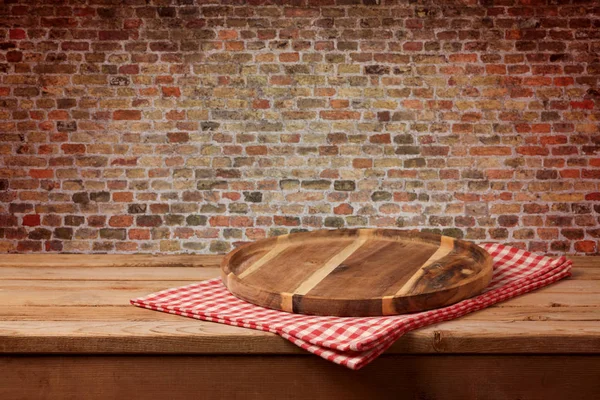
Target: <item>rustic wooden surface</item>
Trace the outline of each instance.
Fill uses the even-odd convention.
[[[0,260],[0,399],[61,398],[112,399],[117,398],[188,398],[202,394],[202,398],[308,398],[332,398],[339,394],[345,398],[366,398],[369,392],[384,398],[404,393],[410,398],[532,398],[600,398],[598,380],[600,360],[600,257],[574,257],[573,277],[548,287],[461,318],[408,333],[394,344],[382,357],[358,372],[341,368],[303,351],[280,337],[268,333],[195,320],[137,308],[128,304],[129,299],[163,289],[218,276],[221,256],[156,256],[4,255]],[[241,369],[250,372],[223,386],[223,372]]]
[[[235,296],[261,306],[291,312],[306,314],[362,317],[400,314],[422,311],[449,305],[478,294],[488,285],[492,275],[492,259],[485,250],[469,242],[433,234],[391,229],[339,229],[297,233],[265,239],[239,247],[225,257],[221,266],[224,283]]]
[[[377,362],[358,371],[351,371],[313,357],[291,356],[156,356],[108,356],[80,357],[66,356],[44,357],[36,356],[0,357],[0,398],[4,400],[59,399],[101,400],[105,399],[180,400],[200,399],[204,400],[329,399],[357,400],[402,399],[465,400],[474,399],[497,400],[550,400],[554,399],[595,400],[600,392],[600,364],[597,357],[579,356],[498,355],[493,357],[468,355],[391,355],[383,355]]]

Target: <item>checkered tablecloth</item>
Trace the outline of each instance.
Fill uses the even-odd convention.
[[[553,259],[499,244],[488,244],[481,246],[492,255],[494,266],[493,278],[482,294],[447,307],[411,314],[380,317],[328,317],[294,314],[264,308],[243,301],[231,295],[218,278],[159,292],[131,300],[132,305],[198,319],[276,333],[300,347],[325,359],[355,370],[359,369],[375,359],[406,332],[428,325],[456,318],[494,304],[548,285],[570,275],[571,262],[564,257]]]

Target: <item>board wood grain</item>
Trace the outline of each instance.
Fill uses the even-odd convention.
[[[508,399],[546,400],[551,399],[588,400],[600,397],[600,357],[584,355],[521,355],[384,355],[375,363],[358,371],[351,371],[313,357],[291,356],[222,355],[204,356],[71,356],[52,356],[21,356],[0,358],[0,399],[75,399],[98,400],[112,399],[177,400],[202,399],[260,400],[267,399],[342,399],[346,400],[385,399],[503,400]]]
[[[391,315],[416,312],[449,305],[477,294],[487,286],[492,274],[492,260],[488,253],[472,243],[438,235],[411,231],[380,229],[343,229],[296,233],[262,240],[239,247],[226,256],[221,264],[223,282],[235,296],[261,306],[296,313],[320,315],[353,316],[368,316]]]
[[[32,266],[27,255],[3,255],[4,267],[0,267],[0,353],[141,354],[272,354],[309,355],[284,339],[270,333],[195,320],[133,307],[127,301],[132,297],[204,279],[219,277],[219,267],[170,267],[179,260],[180,256],[163,256],[152,260],[152,265],[141,264],[131,268],[131,255],[107,256],[110,260],[95,259],[93,265],[108,264],[112,266],[90,266],[85,263],[86,256],[73,255],[61,267],[52,254],[44,255],[45,261]],[[409,332],[388,349],[387,354],[411,353],[416,354],[481,353],[488,354],[507,353],[599,353],[600,349],[600,257],[575,257],[572,278],[455,320]],[[224,257],[213,255],[203,257],[207,265],[218,265]]]

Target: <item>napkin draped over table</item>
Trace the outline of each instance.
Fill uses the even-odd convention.
[[[260,307],[234,297],[217,278],[181,287],[169,289],[130,301],[133,305],[150,309],[198,319],[276,333],[300,347],[325,359],[355,370],[359,369],[375,359],[405,333],[415,329],[439,322],[457,318],[466,314],[548,285],[570,275],[571,262],[564,257],[553,259],[499,244],[488,244],[480,246],[491,254],[494,264],[493,278],[487,288],[479,295],[446,307],[417,313],[382,317],[332,317],[295,314]]]

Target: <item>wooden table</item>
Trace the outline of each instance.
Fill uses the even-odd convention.
[[[325,398],[348,399],[380,398],[465,399],[473,398],[502,399],[599,398],[600,391],[600,257],[574,257],[573,278],[454,321],[441,323],[409,333],[399,340],[380,358],[360,371],[350,371],[305,352],[278,336],[258,331],[199,321],[129,306],[129,299],[167,288],[218,276],[219,256],[83,255],[1,255],[0,267],[0,399],[210,399]]]

